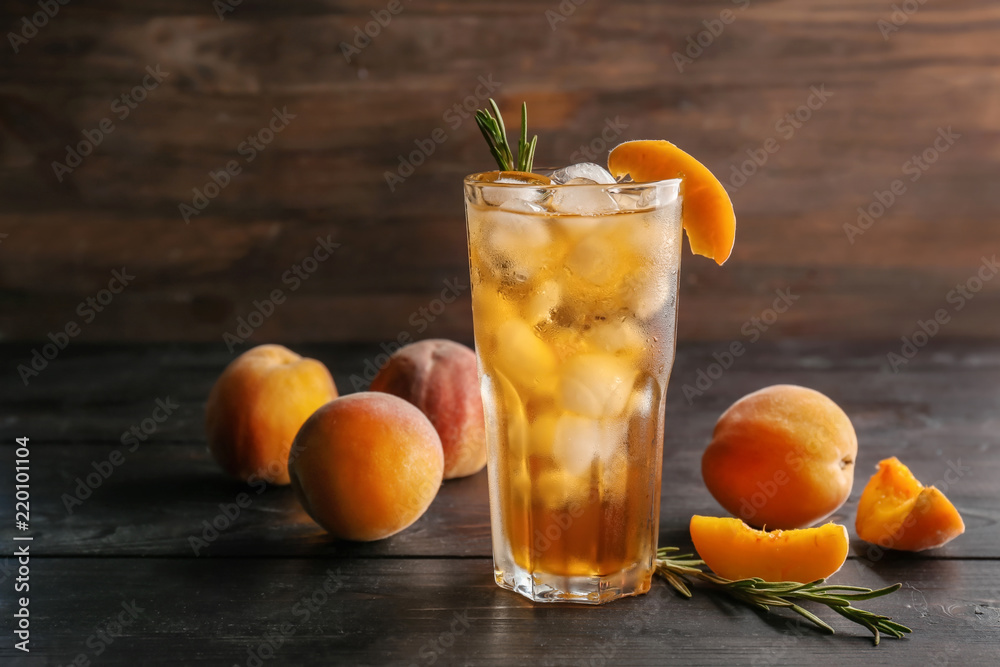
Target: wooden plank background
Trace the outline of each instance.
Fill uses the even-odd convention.
[[[489,79],[505,109],[527,99],[541,164],[564,163],[613,119],[625,126],[620,138],[671,138],[724,177],[773,136],[781,147],[739,188],[730,187],[740,224],[735,252],[725,268],[685,255],[679,335],[683,339],[740,340],[744,325],[771,305],[776,289],[790,288],[800,300],[762,334],[767,337],[884,338],[908,335],[942,307],[950,314],[941,337],[992,337],[1000,326],[1000,279],[989,281],[960,311],[946,296],[998,251],[997,212],[1000,201],[1000,6],[988,0],[925,4],[884,37],[877,22],[894,18],[888,0],[658,2],[587,0],[563,17],[558,2],[409,1],[350,63],[339,46],[390,4],[384,0],[265,2],[244,0],[221,18],[209,0],[69,3],[15,51],[8,34],[23,31],[22,17],[39,11],[36,2],[4,2],[0,51],[0,340],[36,340],[77,321],[83,341],[180,340],[219,342],[268,293],[283,288],[288,299],[254,333],[254,341],[390,340],[401,334],[470,338],[471,318],[467,291],[432,319],[423,315],[451,279],[468,284],[460,183],[463,174],[489,167],[488,153],[472,121],[445,114]],[[439,127],[447,138],[406,181],[390,191],[383,174]],[[242,170],[188,225],[178,207],[232,159]],[[853,244],[843,228],[897,178],[907,189]],[[51,165],[106,118],[115,126],[73,172],[58,180]],[[280,277],[326,236],[341,247],[293,292]],[[75,310],[123,266],[137,277],[88,323]],[[251,163],[238,151],[242,140],[266,126],[276,107],[296,116]],[[169,75],[123,119],[111,104],[157,66]],[[948,127],[960,136],[914,183],[903,169]],[[673,57],[725,11],[733,18],[680,73]],[[808,101],[813,86],[832,94],[792,135],[776,124]]]

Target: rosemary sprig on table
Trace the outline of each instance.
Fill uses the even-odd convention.
[[[842,616],[869,629],[873,633],[875,646],[879,644],[881,631],[898,639],[912,630],[888,617],[854,607],[851,602],[871,599],[890,594],[902,587],[899,583],[876,590],[853,586],[823,585],[823,579],[808,583],[788,582],[767,582],[759,578],[731,580],[702,569],[705,563],[691,554],[675,554],[679,549],[675,547],[664,547],[657,551],[656,571],[685,598],[693,597],[688,586],[691,578],[711,583],[730,596],[749,605],[767,611],[772,607],[786,607],[805,618],[827,633],[834,634],[834,629],[813,613],[798,605],[797,601],[811,601],[826,605]]]
[[[476,112],[475,119],[501,171],[514,171],[514,161],[511,149],[507,140],[506,131],[500,111],[495,101],[490,98],[489,103],[493,110],[481,109]],[[521,132],[518,144],[518,152],[516,166],[516,171],[530,172],[532,168],[535,149],[537,142],[536,134],[529,143],[527,139],[527,120],[526,103],[522,103],[521,116]]]

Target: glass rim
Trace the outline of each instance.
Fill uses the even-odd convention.
[[[488,171],[478,172],[465,176],[463,180],[464,185],[485,188],[518,188],[541,189],[574,188],[600,188],[604,189],[624,187],[635,188],[652,188],[660,186],[673,185],[679,186],[682,182],[682,178],[674,178],[655,181],[639,182],[593,183],[561,184],[552,183],[548,184],[484,182],[475,178],[484,174],[496,173],[497,169]]]

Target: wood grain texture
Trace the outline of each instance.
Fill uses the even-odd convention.
[[[34,497],[36,551],[48,555],[196,556],[191,538],[205,535],[205,526],[242,492],[252,500],[230,527],[197,551],[199,557],[290,555],[335,558],[406,556],[487,556],[491,553],[485,474],[446,483],[428,513],[410,529],[389,540],[364,545],[332,541],[302,513],[288,488],[265,491],[228,480],[211,459],[204,444],[202,402],[230,356],[215,345],[118,346],[81,347],[70,351],[26,390],[6,377],[0,384],[0,442],[28,435],[34,444],[36,483],[47,492]],[[968,532],[950,545],[921,557],[1000,558],[1000,489],[1000,444],[996,436],[1000,406],[1000,353],[995,346],[940,343],[913,358],[912,367],[897,374],[886,371],[882,344],[762,343],[752,346],[702,395],[687,401],[682,387],[695,384],[719,351],[713,344],[681,344],[668,396],[660,528],[662,544],[690,545],[686,527],[692,513],[715,515],[722,511],[705,488],[699,473],[701,455],[719,415],[737,398],[766,385],[783,382],[815,387],[841,404],[855,425],[860,441],[855,486],[847,503],[833,518],[848,525],[859,561],[875,558],[854,535],[853,518],[862,489],[880,459],[898,455],[920,479],[944,490],[965,516]],[[366,360],[378,358],[378,346],[328,345],[303,347],[300,351],[328,364],[344,394],[353,390],[349,377],[363,375]],[[140,444],[121,443],[122,435],[151,416],[158,400],[178,405]],[[97,473],[117,449],[125,459],[110,475]],[[5,357],[24,356],[23,346],[0,345]],[[0,492],[0,506],[11,506],[13,489]],[[4,447],[3,457],[13,460],[12,448]],[[12,529],[0,525],[0,540]]]
[[[994,664],[1000,636],[1000,574],[994,561],[931,561],[880,563],[874,568],[835,575],[835,579],[872,587],[899,581],[906,587],[894,596],[863,603],[913,628],[914,634],[903,640],[886,639],[875,649],[866,631],[824,610],[818,613],[836,629],[836,636],[824,636],[780,613],[759,614],[699,587],[691,600],[682,600],[658,580],[649,594],[592,609],[569,605],[534,605],[494,585],[490,559],[393,559],[337,561],[310,559],[236,559],[225,562],[185,559],[58,559],[33,559],[33,576],[46,584],[31,598],[37,636],[36,652],[27,658],[5,645],[0,652],[5,665],[67,664],[81,652],[104,665],[242,665],[265,643],[266,664],[431,665],[495,665],[528,664],[549,667],[586,664],[661,665],[843,665],[863,660],[882,665],[940,664]],[[123,604],[134,605],[135,617],[109,645],[96,634],[123,611]],[[278,647],[267,654],[269,638]]]
[[[914,635],[873,648],[865,631],[823,610],[838,635],[824,636],[782,613],[756,613],[699,586],[692,601],[679,598],[659,579],[649,594],[596,608],[532,604],[492,583],[485,474],[446,483],[429,510],[415,525],[382,543],[358,544],[332,541],[301,512],[288,488],[257,492],[225,478],[208,456],[201,433],[201,401],[215,376],[231,356],[217,344],[73,345],[27,388],[7,375],[0,379],[0,468],[12,469],[15,436],[31,437],[31,654],[26,656],[4,643],[0,650],[3,665],[64,665],[80,658],[104,665],[232,665],[262,664],[536,665],[838,665],[864,660],[880,664],[994,664],[1000,649],[1000,512],[1000,464],[995,433],[1000,352],[996,345],[936,340],[897,374],[884,370],[886,343],[756,343],[703,395],[688,403],[677,389],[711,364],[719,344],[681,344],[668,407],[660,543],[689,547],[687,523],[692,513],[721,514],[696,473],[701,450],[719,413],[743,393],[777,381],[813,385],[842,404],[858,430],[860,445],[854,493],[833,518],[850,526],[862,485],[878,458],[896,453],[923,479],[945,489],[965,517],[968,532],[942,549],[913,554],[872,551],[852,533],[852,554],[832,582],[877,587],[900,581],[903,590],[863,605],[912,627]],[[379,349],[377,345],[313,345],[301,350],[332,365],[339,383],[362,369]],[[149,416],[157,399],[174,396],[180,407],[132,452],[118,443],[121,431]],[[125,459],[70,514],[62,501],[117,448]],[[243,491],[252,501],[195,554],[189,537],[206,537],[203,521],[214,521]],[[0,360],[20,359],[31,345],[0,344]],[[10,585],[16,561],[0,556],[0,585]],[[0,485],[0,508],[12,508],[13,488]],[[0,541],[11,544],[11,521],[0,522]],[[125,628],[108,627],[125,613]],[[0,607],[12,614],[8,595]]]
[[[752,2],[744,12],[734,2],[587,2],[552,29],[544,11],[559,4],[521,1],[410,3],[349,63],[339,48],[386,3],[309,0],[273,6],[246,0],[220,22],[210,2],[104,3],[66,7],[18,51],[0,48],[0,234],[0,338],[36,340],[76,319],[76,304],[102,287],[112,268],[129,267],[137,281],[82,332],[84,340],[216,340],[281,282],[282,273],[327,235],[342,246],[256,333],[256,340],[384,340],[406,329],[410,315],[436,298],[446,279],[467,274],[459,181],[464,174],[489,166],[473,122],[446,113],[491,76],[503,106],[527,99],[539,138],[539,162],[560,163],[598,136],[609,118],[625,125],[620,138],[670,137],[729,182],[731,171],[773,136],[781,147],[740,187],[730,187],[740,222],[735,254],[722,270],[699,258],[684,257],[680,338],[732,340],[746,321],[770,305],[775,289],[789,287],[802,298],[768,333],[773,337],[874,338],[907,335],[940,308],[955,285],[967,281],[1000,246],[995,224],[1000,195],[993,182],[1000,158],[999,10],[987,0],[927,5],[885,40],[875,22],[890,15],[890,3],[857,0],[804,4],[788,0]],[[941,337],[993,337],[1000,328],[1000,280],[991,280],[942,330]],[[235,158],[243,171],[188,225],[177,210],[214,172]],[[106,117],[115,127],[73,173],[58,182],[50,165]],[[393,193],[383,176],[438,127],[448,139]],[[735,20],[681,73],[671,58],[725,9],[735,10]],[[852,244],[844,228],[897,178],[907,190]],[[251,163],[239,153],[240,143],[284,107],[296,117]],[[110,106],[157,64],[170,75],[123,119]],[[469,338],[471,316],[466,294],[437,320],[428,334]],[[960,137],[914,182],[905,168],[949,126]],[[822,86],[831,96],[798,128],[778,124]],[[16,1],[4,5],[4,25],[14,26],[37,5]]]
[[[37,489],[32,505],[33,553],[49,556],[166,556],[186,558],[301,557],[344,559],[379,557],[490,557],[491,552],[486,473],[445,483],[427,513],[408,529],[390,539],[367,544],[333,540],[302,511],[290,488],[256,489],[227,479],[202,445],[143,446],[133,452],[119,446],[35,444],[32,450]],[[968,558],[1000,558],[1000,511],[996,503],[1000,464],[996,446],[950,444],[945,450],[893,442],[866,442],[860,455],[855,487],[848,501],[829,519],[847,525],[852,541],[852,558],[863,564],[887,558],[893,560]],[[857,537],[853,526],[859,497],[878,460],[898,455],[920,479],[944,490],[966,520],[966,533],[945,547],[917,556],[872,549]],[[699,471],[703,446],[667,437],[661,498],[660,544],[692,549],[687,527],[692,514],[715,516],[726,514],[706,490]],[[122,451],[123,463],[108,468],[112,450]],[[12,448],[4,447],[2,460],[13,465]],[[0,499],[13,507],[13,491],[5,490]],[[15,531],[5,524],[0,533],[8,541]],[[207,526],[214,521],[225,528],[216,531]],[[102,480],[97,470],[113,471]]]

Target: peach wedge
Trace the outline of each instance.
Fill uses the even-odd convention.
[[[868,482],[859,501],[856,520],[856,532],[862,539],[885,548],[907,551],[918,551],[942,546],[964,532],[964,522],[954,505],[934,486],[924,487],[895,456],[879,462],[877,471]]]
[[[690,533],[699,556],[715,573],[732,580],[757,577],[769,582],[792,581],[805,583],[827,578],[841,568],[848,554],[849,539],[846,527],[831,522],[814,528],[766,531],[755,530],[736,518],[722,517],[709,517],[696,515],[691,518]]]

